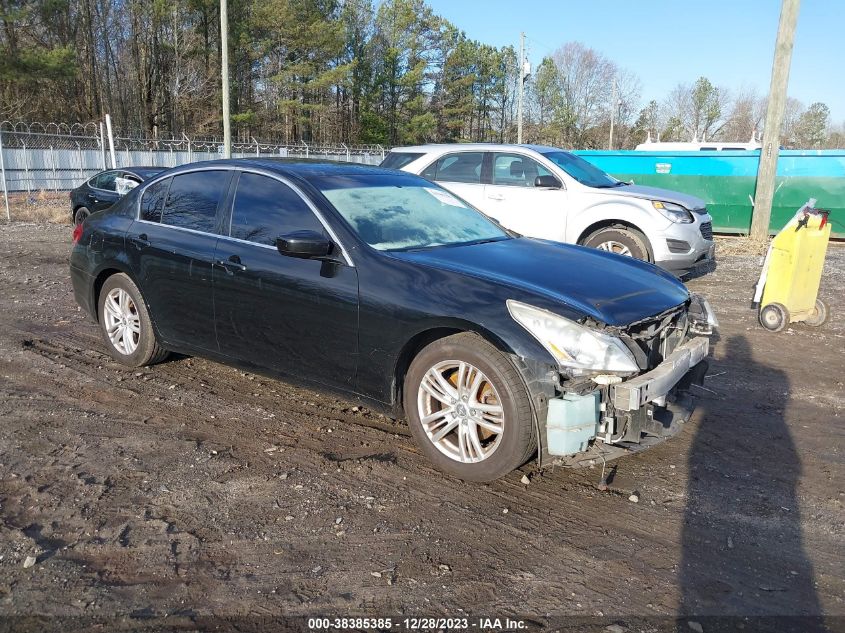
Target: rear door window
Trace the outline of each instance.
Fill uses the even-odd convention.
[[[115,181],[119,173],[114,171],[108,171],[110,172],[105,172],[98,175],[88,183],[93,187],[108,191],[116,191]]]
[[[163,210],[161,222],[167,225],[210,233],[214,233],[217,225],[217,210],[221,199],[228,185],[230,172],[225,170],[208,170],[188,173],[174,176],[171,183]]]
[[[143,193],[141,201],[141,206],[140,219],[156,223],[160,222],[165,199],[171,181],[170,177],[149,186]]]
[[[290,187],[274,178],[252,173],[242,173],[239,179],[231,216],[230,237],[261,244],[275,246],[277,237],[294,231],[309,230],[323,233],[323,226],[306,202]]]
[[[481,183],[482,166],[485,152],[459,152],[445,155],[424,170],[421,175],[427,179],[442,182],[451,182],[477,184]]]

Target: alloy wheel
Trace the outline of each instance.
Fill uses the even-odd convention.
[[[106,332],[111,343],[118,352],[125,355],[132,355],[139,346],[141,328],[140,317],[134,301],[128,292],[121,288],[114,288],[107,295],[103,305],[103,316]]]
[[[612,252],[616,254],[630,257],[633,256],[631,250],[625,245],[620,242],[612,240],[608,240],[597,245],[596,248],[603,251]]]
[[[417,401],[420,422],[427,437],[438,450],[448,457],[461,463],[475,463],[483,461],[492,455],[501,443],[505,422],[504,409],[496,388],[481,370],[466,361],[448,360],[436,364],[425,373],[419,387]]]

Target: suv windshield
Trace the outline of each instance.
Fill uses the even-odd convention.
[[[587,161],[570,153],[562,151],[543,152],[543,155],[562,169],[569,175],[580,183],[590,187],[601,188],[607,188],[620,186],[626,184],[609,175],[596,167]]]
[[[379,175],[349,175],[322,177],[312,181],[363,241],[379,250],[406,250],[508,239],[508,234],[491,220],[444,189],[416,176]]]

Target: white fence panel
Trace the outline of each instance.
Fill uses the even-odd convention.
[[[3,178],[9,192],[66,191],[74,188],[100,171],[111,166],[107,151],[103,149],[100,137],[96,133],[97,125],[75,126],[51,124],[43,125],[0,122],[4,163]],[[185,136],[180,139],[165,139],[115,138],[115,158],[118,169],[136,166],[152,166],[170,168],[185,164],[222,158],[222,144],[216,140],[194,140]],[[338,161],[372,165],[379,165],[387,151],[380,146],[310,145],[303,143],[288,145],[262,142],[253,138],[251,143],[233,143],[233,158],[281,158]]]

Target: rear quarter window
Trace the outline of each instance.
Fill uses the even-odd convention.
[[[484,152],[459,152],[445,155],[426,168],[421,174],[424,178],[440,182],[450,182],[476,184],[480,184]]]
[[[405,166],[424,155],[423,153],[403,152],[390,152],[381,163],[379,166],[384,168],[395,169],[400,169]]]

